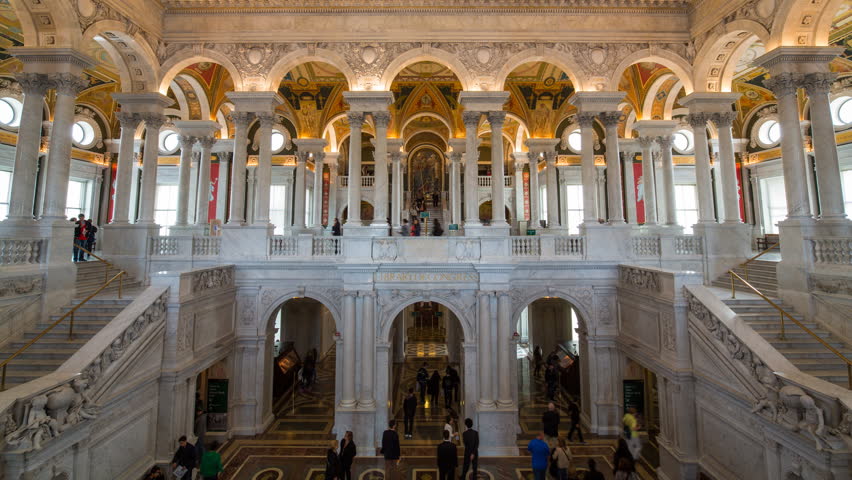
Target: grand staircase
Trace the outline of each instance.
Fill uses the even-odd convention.
[[[74,315],[73,336],[69,337],[69,319],[65,320],[10,362],[7,366],[5,385],[6,389],[31,381],[53,372],[93,337],[128,305],[141,286],[141,281],[130,278],[123,281],[122,288],[122,299],[117,299],[118,285],[116,281],[76,311]],[[8,358],[34,338],[41,332],[104,284],[104,263],[91,261],[78,263],[77,278],[78,287],[76,297],[72,302],[61,309],[59,313],[43,319],[31,328],[24,331],[21,337],[5,343],[0,350],[0,362]],[[113,267],[108,271],[109,279],[117,274],[120,270]]]
[[[781,320],[779,311],[764,300],[756,296],[751,290],[736,279],[735,291],[747,293],[736,299],[727,298],[730,293],[721,299],[730,308],[748,325],[783,355],[802,372],[817,377],[845,388],[849,388],[846,363],[800,327],[786,318],[784,324],[784,336],[781,338]],[[852,347],[823,328],[815,322],[807,320],[790,306],[777,299],[777,278],[775,272],[776,262],[755,260],[748,265],[748,281],[776,304],[830,345],[839,351],[848,358],[852,358]],[[713,286],[723,288],[730,292],[730,275],[726,273],[712,282]],[[733,269],[736,273],[745,279],[744,268],[741,266]]]
[[[428,208],[425,210],[429,213],[429,217],[427,221],[428,225],[428,236],[433,236],[433,230],[434,220],[437,219],[441,226],[444,231],[443,235],[446,236],[448,227],[445,223],[443,219],[443,211],[441,207],[433,207],[431,201],[428,202]],[[426,231],[425,224],[423,230]]]

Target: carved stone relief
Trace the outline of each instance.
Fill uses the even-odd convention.
[[[668,312],[662,312],[660,315],[662,342],[664,349],[674,352],[676,351],[674,317],[672,313]]]
[[[193,350],[193,342],[195,322],[195,313],[188,313],[181,316],[178,325],[176,339],[176,345],[177,353],[184,353]]]
[[[23,277],[16,277],[0,279],[0,298],[6,298],[24,295],[41,293],[43,286],[43,276],[25,276]]]
[[[398,245],[396,239],[376,239],[373,243],[373,249],[372,254],[373,260],[391,262],[397,259],[398,253]]]
[[[207,290],[223,288],[233,286],[233,267],[222,267],[224,268],[209,269],[193,273],[192,282],[192,293],[196,294]]]
[[[624,266],[619,266],[619,274],[620,284],[625,287],[640,290],[647,290],[653,292],[659,292],[660,288],[660,282],[658,273],[654,271],[639,268]]]

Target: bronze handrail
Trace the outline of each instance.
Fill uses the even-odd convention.
[[[105,272],[104,281],[106,282],[108,278],[108,273],[110,268],[114,267],[114,265],[90,251],[85,248],[78,245],[74,245],[74,249],[75,248],[79,249],[88,254],[94,257],[99,261],[105,265]]]
[[[745,277],[747,281],[749,279],[748,270],[748,264],[765,254],[779,245],[780,241],[773,244],[767,248],[756,255],[748,259],[739,266],[744,267]]]
[[[846,363],[848,382],[848,388],[852,391],[852,362],[836,349],[826,342],[811,330],[800,322],[778,305],[771,300],[746,280],[732,270],[729,270],[731,285],[732,298],[735,299],[735,278],[740,280],[743,284],[759,296],[773,307],[779,312],[781,327],[780,339],[785,340],[785,327],[784,322],[786,317],[814,338],[831,352]]]
[[[122,289],[123,277],[127,272],[121,271],[110,279],[103,285],[87,297],[80,303],[72,308],[26,344],[1,363],[2,371],[2,377],[0,377],[0,391],[5,391],[5,385],[7,369],[7,365],[18,356],[30,347],[64,320],[70,316],[69,331],[69,339],[73,339],[74,313],[81,307],[106,288],[114,281],[118,278],[119,282],[118,296],[120,300],[122,296]]]

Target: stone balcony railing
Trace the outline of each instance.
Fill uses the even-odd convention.
[[[211,258],[215,258],[219,256],[221,252],[221,244],[222,240],[220,237],[200,236],[159,236],[149,238],[149,256],[154,257]]]
[[[373,187],[375,183],[375,176],[361,176],[361,187]],[[340,187],[349,187],[349,176],[338,176]]]
[[[478,176],[477,181],[479,187],[486,187],[490,188],[492,185],[492,176]],[[504,177],[504,187],[513,187],[513,177],[508,175]]]
[[[0,238],[0,266],[36,265],[45,262],[46,248],[48,240],[40,238],[31,239],[9,238]]]
[[[852,238],[846,237],[822,237],[808,240],[812,246],[813,258],[815,263],[821,264],[840,265],[852,265]]]

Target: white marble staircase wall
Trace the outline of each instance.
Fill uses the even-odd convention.
[[[0,394],[0,409],[10,432],[4,439],[2,453],[5,465],[5,478],[54,478],[64,473],[69,478],[83,478],[97,480],[130,477],[148,466],[154,460],[158,407],[158,384],[162,359],[166,312],[167,288],[152,287],[142,293],[83,347],[53,373]]]
[[[851,478],[849,447],[852,422],[852,393],[848,390],[802,373],[722,302],[714,293],[704,286],[691,285],[684,288],[689,307],[689,340],[695,383],[694,402],[697,442],[696,454],[701,470],[716,478],[776,479],[781,478]]]
[[[27,329],[33,327],[42,318],[43,296],[45,284],[42,271],[28,269],[23,271],[17,271],[13,269],[6,269],[0,276],[0,343],[4,343],[10,339],[18,337]]]

